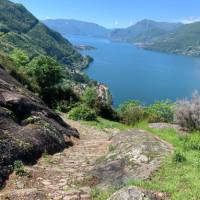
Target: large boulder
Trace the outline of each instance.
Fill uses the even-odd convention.
[[[100,186],[110,186],[110,185],[118,187],[122,185],[131,179],[136,180],[144,180],[149,178],[160,166],[163,160],[167,155],[171,153],[172,149],[171,145],[163,141],[149,133],[145,131],[141,130],[134,129],[129,131],[119,133],[114,135],[110,140],[109,153],[105,156],[98,160],[94,168],[91,172],[92,176],[97,179]]]
[[[46,152],[50,153],[54,153],[63,149],[71,144],[70,139],[71,136],[75,137],[79,137],[79,133],[67,124],[55,113],[44,104],[37,96],[26,89],[3,69],[0,65],[0,185],[2,185],[4,181],[12,170],[12,164],[17,160],[21,160],[26,163],[30,163],[36,161],[36,159],[40,157],[42,153]]]

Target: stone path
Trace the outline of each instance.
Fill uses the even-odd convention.
[[[35,196],[35,198],[32,197],[31,199],[53,199],[76,200],[80,199],[85,200],[89,199],[90,187],[82,187],[83,183],[88,180],[88,176],[87,172],[91,170],[94,166],[96,160],[107,152],[109,142],[109,135],[104,131],[98,131],[95,129],[84,126],[77,122],[67,121],[71,126],[77,128],[81,135],[80,140],[74,138],[74,146],[52,156],[47,155],[40,159],[38,163],[32,167],[26,167],[27,171],[31,172],[31,177],[19,177],[14,174],[10,175],[10,179],[7,183],[6,188],[2,191],[0,195],[0,199],[6,199],[20,200],[25,199],[30,200],[30,196]],[[85,183],[85,185],[89,185],[93,183]]]
[[[0,193],[0,200],[8,199],[11,200],[90,200],[90,195],[91,187],[103,182],[99,178],[99,172],[103,171],[103,176],[107,182],[106,176],[113,173],[114,174],[114,178],[108,176],[109,180],[115,180],[115,174],[116,176],[118,172],[109,167],[116,163],[115,169],[119,162],[117,155],[124,157],[124,147],[126,153],[125,157],[128,158],[128,165],[126,165],[126,160],[123,164],[123,168],[119,169],[121,174],[122,169],[129,173],[122,175],[123,180],[126,174],[133,173],[137,169],[137,173],[142,173],[144,169],[148,169],[150,165],[155,164],[156,165],[157,159],[153,160],[153,158],[149,161],[146,150],[151,149],[149,150],[162,152],[162,156],[159,155],[159,164],[160,162],[160,158],[170,152],[170,147],[161,141],[158,140],[151,135],[143,131],[131,131],[123,134],[123,133],[118,134],[118,130],[101,131],[93,128],[82,125],[78,122],[67,120],[67,123],[73,127],[77,128],[80,133],[80,140],[73,138],[74,146],[64,150],[63,152],[52,155],[45,155],[40,159],[36,165],[27,167],[26,170],[30,173],[30,177],[20,177],[13,173],[8,180],[5,188]],[[141,166],[144,168],[142,169],[137,168],[132,171],[129,166]],[[115,159],[110,159],[112,153],[116,154]],[[153,156],[157,157],[157,153],[151,152],[151,157]],[[141,154],[145,151],[145,157]],[[133,160],[134,161],[130,161],[132,155]],[[103,161],[101,158],[107,158]],[[142,142],[141,138],[145,138]],[[155,168],[152,169],[156,170],[156,166]],[[142,147],[140,144],[141,141]]]

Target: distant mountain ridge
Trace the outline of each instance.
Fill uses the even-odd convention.
[[[126,42],[133,43],[139,46],[148,50],[159,51],[169,53],[173,53],[194,56],[200,56],[200,22],[197,22],[189,24],[176,23],[162,22],[157,22],[152,20],[144,19],[131,26],[126,28],[112,29],[106,29],[106,28],[93,23],[84,22],[76,20],[48,20],[42,21],[47,25],[53,29],[63,34],[72,34],[85,36],[100,37],[104,37],[116,42]]]
[[[175,30],[183,24],[179,23],[174,23],[162,22],[158,22],[151,20],[144,19],[144,20],[137,22],[136,24],[124,29],[116,29],[111,32],[110,37],[112,40],[117,41],[121,41],[137,43],[141,42],[143,43],[150,42],[158,37],[159,37]]]
[[[174,31],[164,36],[149,44],[145,44],[144,47],[145,48],[150,50],[159,51],[170,53],[183,54],[183,55],[196,56],[200,56],[200,22],[194,22],[196,23],[186,24],[180,27]]]
[[[72,19],[46,19],[48,20],[43,20],[42,22],[51,28],[59,32],[64,35],[68,34],[71,35],[80,35],[84,36],[101,37],[108,37],[110,32],[110,30],[104,27],[94,23],[86,22],[81,21]]]

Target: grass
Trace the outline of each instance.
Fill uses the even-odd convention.
[[[86,122],[81,122],[87,125],[92,126],[99,129],[104,129],[115,128],[121,130],[127,130],[132,128],[136,128],[145,130],[159,137],[163,140],[173,145],[174,153],[166,158],[163,163],[161,167],[150,179],[145,181],[135,180],[128,180],[125,184],[125,186],[132,186],[130,185],[141,187],[147,189],[154,190],[162,192],[166,192],[169,196],[171,200],[200,200],[200,132],[194,132],[186,136],[181,135],[177,133],[174,129],[167,129],[161,130],[149,128],[148,123],[144,121],[139,123],[133,127],[124,125],[120,123],[98,118],[98,121]],[[93,188],[91,195],[92,200],[106,200],[116,190],[110,189],[106,190],[102,190],[99,188]],[[114,147],[110,147],[111,152]]]
[[[155,173],[151,180],[146,181],[130,180],[125,185],[133,185],[141,187],[148,189],[155,190],[168,193],[170,195],[170,199],[175,200],[200,200],[200,152],[197,144],[200,140],[200,133],[193,133],[189,136],[181,136],[177,134],[175,130],[171,129],[167,129],[163,130],[152,129],[148,127],[148,123],[143,122],[136,125],[136,127],[150,132],[164,140],[172,144],[174,148],[174,154],[168,157],[164,162],[162,166],[159,171]],[[182,158],[183,154],[185,159]],[[190,146],[190,141],[192,142]]]
[[[113,188],[112,187],[107,189],[101,189],[97,187],[96,187],[92,189],[91,194],[91,199],[94,200],[106,200],[117,190]]]
[[[104,129],[118,129],[122,131],[125,130],[127,130],[133,127],[129,126],[128,126],[121,123],[107,120],[100,117],[98,117],[96,121],[82,121],[82,123],[96,128],[101,130]]]

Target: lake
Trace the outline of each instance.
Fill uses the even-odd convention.
[[[85,51],[81,54],[87,54],[94,58],[94,61],[86,71],[89,77],[105,84],[108,86],[113,96],[114,105],[118,105],[123,102],[128,100],[135,99],[147,104],[153,103],[158,100],[162,100],[169,99],[173,101],[187,97],[190,98],[193,91],[196,90],[200,91],[200,58],[189,57],[185,56],[167,54],[163,53],[149,51],[138,48],[131,44],[123,43],[114,43],[106,39],[102,39],[76,36],[65,36],[74,44],[79,45],[81,44],[88,45],[98,48],[95,50]]]

